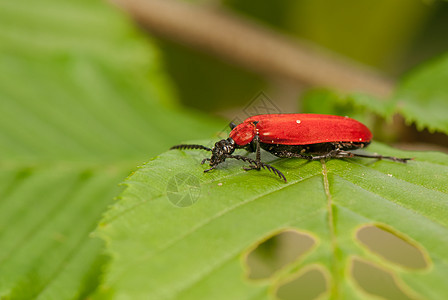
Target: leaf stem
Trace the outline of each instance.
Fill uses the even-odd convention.
[[[339,278],[338,273],[339,275],[338,254],[337,256],[338,251],[337,238],[336,240],[335,228],[334,213],[333,202],[329,187],[328,174],[325,161],[324,159],[321,159],[323,179],[324,187],[327,199],[328,223],[328,225],[330,236],[332,252],[332,270],[333,280],[331,288],[331,299],[338,299],[339,292],[338,289],[339,282]]]

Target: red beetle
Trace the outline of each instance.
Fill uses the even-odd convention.
[[[224,139],[216,143],[213,149],[200,145],[188,145],[182,144],[171,147],[171,149],[201,149],[213,152],[211,158],[205,158],[202,163],[209,161],[211,167],[203,172],[210,171],[229,158],[245,161],[251,163],[245,170],[266,168],[273,172],[286,181],[285,177],[282,172],[270,165],[262,163],[260,159],[260,148],[280,157],[292,158],[293,157],[311,160],[317,160],[325,158],[335,158],[360,157],[392,160],[404,163],[411,158],[400,158],[378,155],[357,154],[347,151],[362,148],[368,145],[373,137],[370,130],[363,124],[351,118],[331,115],[311,114],[267,114],[252,116],[239,125],[230,123],[231,131],[228,139]],[[256,160],[240,155],[232,155],[235,149],[243,148],[250,152],[256,152]]]

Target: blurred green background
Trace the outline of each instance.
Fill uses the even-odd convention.
[[[387,0],[362,2],[349,0],[335,2],[331,1],[261,1],[206,0],[202,1],[188,1],[212,12],[221,11],[254,24],[292,42],[298,41],[310,49],[316,49],[331,58],[334,53],[337,61],[359,64],[360,70],[375,71],[380,78],[390,81],[392,85],[408,75],[409,71],[424,63],[439,57],[448,50],[448,41],[446,34],[448,27],[448,5],[446,1]],[[262,91],[277,105],[282,112],[306,112],[307,104],[299,101],[310,87],[307,82],[293,81],[286,79],[274,72],[260,72],[219,55],[210,52],[208,48],[176,38],[173,34],[160,34],[152,27],[148,32],[154,37],[161,50],[165,67],[176,88],[180,101],[186,106],[232,119]],[[396,116],[392,122],[388,122],[387,128],[377,128],[375,135],[378,140],[399,144],[404,149],[434,149],[445,151],[448,146],[448,139],[446,135],[433,132],[417,130],[415,126],[406,127],[402,118]],[[323,107],[322,113],[333,113]],[[321,112],[315,104],[316,109],[311,112]],[[184,20],[179,17],[179,24]]]
[[[446,36],[448,25],[448,3],[444,1],[397,0],[363,1],[348,0],[336,1],[262,1],[207,0],[205,1],[191,1],[205,6],[223,8],[239,16],[269,27],[281,34],[285,34],[292,39],[303,39],[374,68],[382,73],[394,78],[398,78],[417,65],[441,54],[448,50],[448,40]],[[163,39],[158,40],[169,73],[178,88],[181,101],[189,106],[208,111],[219,111],[234,106],[243,106],[262,89],[277,97],[272,97],[280,102],[297,100],[296,95],[287,92],[294,87],[285,87],[278,83],[278,79],[250,72],[224,60],[184,45]]]
[[[367,122],[375,132],[377,139],[389,142],[407,142],[424,141],[432,143],[430,149],[446,149],[448,142],[446,133],[421,132],[405,124],[402,117],[395,117],[393,126],[377,120],[385,106],[380,97],[364,96],[361,110],[341,94],[324,90],[309,92],[310,86],[306,76],[296,81],[278,75],[282,72],[272,66],[249,67],[203,47],[200,40],[187,43],[180,33],[164,24],[147,23],[137,10],[127,10],[127,4],[143,5],[137,0],[114,0],[122,9],[101,0],[47,0],[16,2],[0,0],[0,295],[0,299],[86,299],[92,295],[108,299],[100,289],[110,258],[105,255],[105,241],[92,237],[102,216],[119,193],[118,184],[139,165],[168,150],[172,145],[191,140],[214,138],[262,91],[281,112],[308,111],[343,114],[348,113]],[[359,63],[360,73],[375,70],[380,78],[391,79],[390,89],[414,67],[438,57],[448,51],[448,5],[447,1],[387,0],[362,2],[352,0],[340,1],[305,0],[263,1],[210,0],[182,1],[148,0],[147,5],[183,3],[212,17],[222,15],[231,22],[249,24],[273,43],[294,43],[298,41],[318,57],[336,61],[348,68]],[[424,117],[431,120],[433,110],[444,116],[447,97],[436,97],[438,101]],[[174,10],[171,22],[181,28],[187,19]],[[281,54],[258,49],[267,56],[283,59]],[[433,80],[429,76],[421,94],[426,94]],[[218,28],[209,27],[209,36],[218,33]],[[436,75],[445,74],[445,63]]]

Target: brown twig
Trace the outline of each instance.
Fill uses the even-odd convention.
[[[111,0],[131,13],[137,20],[155,34],[195,47],[224,58],[251,70],[270,76],[278,76],[302,84],[329,87],[344,91],[363,91],[378,96],[388,96],[392,89],[392,82],[377,74],[364,66],[360,65],[336,55],[328,53],[284,36],[258,24],[253,23],[221,10],[212,9],[202,6],[174,0]]]

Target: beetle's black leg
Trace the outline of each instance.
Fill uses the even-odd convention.
[[[295,155],[295,154],[290,156],[292,157],[303,158],[303,159],[312,160],[316,160],[325,159],[331,157],[337,157],[337,156],[340,152],[340,150],[333,150],[323,155],[305,155],[299,154]]]
[[[267,169],[277,175],[286,182],[287,182],[286,178],[283,173],[274,167],[270,165],[262,163],[263,162],[258,162],[255,160],[244,156],[236,155],[226,155],[226,158],[231,158],[244,161],[247,162],[257,165],[259,165],[260,168]],[[256,169],[258,170],[260,169],[255,166],[251,166],[254,168],[249,168],[248,170]]]
[[[294,157],[306,159],[311,160],[317,160],[329,158],[341,158],[360,157],[369,158],[382,159],[386,159],[398,162],[406,163],[408,160],[412,160],[412,158],[400,158],[388,156],[378,155],[363,154],[359,154],[347,151],[339,150],[341,149],[337,149],[329,152],[325,154],[319,155],[313,155],[291,154],[293,153],[288,154],[288,157]]]
[[[286,182],[287,182],[287,180],[283,173],[274,167],[268,164],[265,164],[260,162],[260,166],[264,169],[265,168],[277,175]]]
[[[354,153],[347,151],[340,151],[333,157],[340,158],[351,157],[355,157],[372,158],[381,160],[382,159],[386,159],[398,162],[405,163],[409,160],[412,160],[412,158],[399,158],[390,156],[386,156],[373,154],[362,154]]]
[[[230,129],[232,130],[236,127],[238,126],[233,122],[230,122],[229,125]]]
[[[170,148],[170,150],[177,149],[199,149],[208,151],[212,151],[213,150],[209,148],[202,145],[190,144],[179,144],[181,145],[177,145]]]
[[[310,161],[323,159],[331,157],[335,157],[335,155],[341,150],[335,149],[337,150],[328,151],[330,152],[320,155],[315,155],[309,154],[295,153],[290,151],[286,151],[270,152],[279,157],[286,158],[295,158],[306,159]]]
[[[261,159],[260,146],[260,141],[258,133],[257,133],[254,138],[255,139],[256,149],[256,161],[259,163],[261,163]]]
[[[332,155],[334,154],[330,152],[330,153],[322,155],[318,155],[312,156],[313,155],[307,156],[303,156],[303,158],[310,160],[318,160],[325,159],[329,157],[335,157]]]
[[[251,165],[248,167],[244,167],[243,169],[247,171],[248,170],[257,169],[255,170],[260,170],[261,168],[261,163],[260,144],[259,137],[258,133],[257,133],[254,138],[253,141],[255,144],[255,150],[256,154],[255,165]]]
[[[252,153],[256,151],[256,146],[254,142],[252,141],[247,145],[243,148],[243,149],[247,151],[247,155],[249,153]]]
[[[204,158],[201,163],[202,164],[203,164],[207,161],[210,161],[212,159],[208,158]]]
[[[205,173],[210,171],[216,168],[217,166],[218,165],[213,165],[212,167],[203,171]]]

